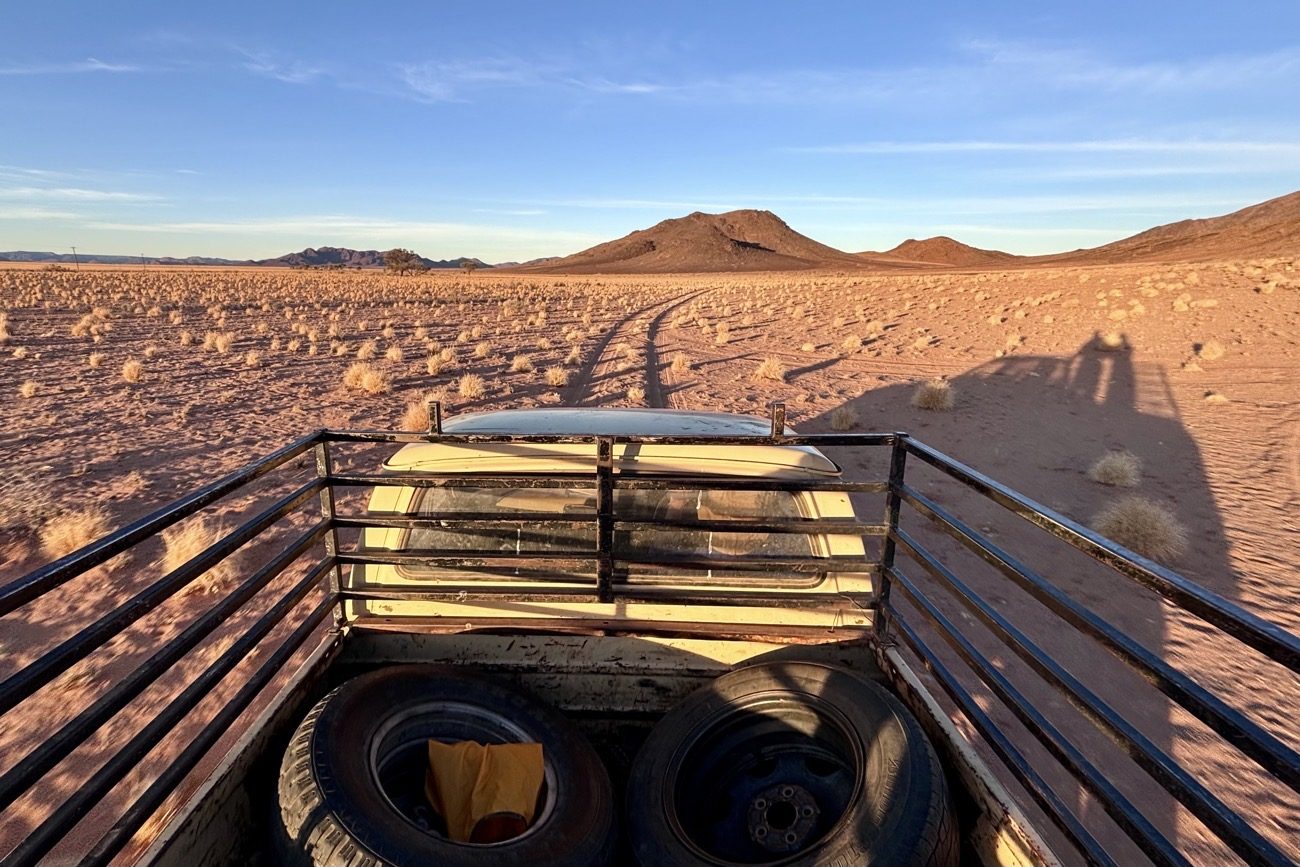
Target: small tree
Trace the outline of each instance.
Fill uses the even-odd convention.
[[[472,259],[465,258],[460,261],[460,266],[466,275],[470,275],[478,268],[478,263]]]
[[[396,248],[385,252],[384,257],[385,269],[401,274],[414,270],[423,270],[423,264],[419,256],[410,250],[400,248]]]

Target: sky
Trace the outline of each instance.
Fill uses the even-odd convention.
[[[945,234],[975,245],[1024,254],[1095,246],[1174,219],[1218,215],[1300,188],[1300,3],[1262,1],[919,2],[532,2],[97,3],[5,2],[0,39],[0,249],[260,259],[312,246],[407,247],[431,258],[477,257],[493,262],[563,255],[694,210],[769,209],[805,235],[849,251],[888,249],[906,238]]]

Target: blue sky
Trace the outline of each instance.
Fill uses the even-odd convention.
[[[45,0],[6,6],[0,36],[0,248],[261,258],[311,246],[410,247],[435,258],[471,255],[494,261],[564,254],[692,210],[766,207],[816,239],[848,250],[885,249],[908,237],[947,234],[977,245],[1030,254],[1091,246],[1176,218],[1217,215],[1300,187],[1300,3],[1288,2],[876,3],[587,2],[312,3],[77,3]]]

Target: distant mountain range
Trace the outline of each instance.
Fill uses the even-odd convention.
[[[470,261],[480,268],[495,267],[523,273],[667,273],[823,270],[920,270],[1191,261],[1230,258],[1300,255],[1300,192],[1294,192],[1217,218],[1185,220],[1157,227],[1100,247],[1049,255],[1024,256],[973,247],[943,235],[921,240],[910,239],[887,251],[851,253],[827,246],[795,231],[775,214],[764,210],[739,210],[718,214],[695,213],[668,220],[574,254],[492,266],[478,259],[420,260],[429,269],[455,269]],[[132,264],[350,268],[383,268],[383,251],[322,247],[262,260],[232,260],[206,257],[152,258],[116,255],[80,254],[77,258],[84,263]],[[72,253],[0,252],[0,261],[73,263]]]
[[[37,252],[23,251],[0,252],[0,261],[63,264],[75,263],[129,265],[136,264],[217,266],[327,268],[354,268],[371,269],[384,267],[384,251],[329,247],[311,248],[273,258],[256,260],[237,260],[208,257],[147,257],[110,254]],[[436,260],[418,257],[424,267],[431,269],[453,269],[462,267],[465,262],[473,262],[478,269],[495,267],[476,258],[464,257],[445,260]]]
[[[772,212],[742,209],[720,214],[697,213],[669,220],[566,257],[529,263],[510,270],[539,273],[659,273],[862,269],[877,270],[914,270],[1181,261],[1300,254],[1300,191],[1219,217],[1184,221],[1164,225],[1100,247],[1050,255],[1024,256],[973,247],[945,236],[906,241],[885,252],[847,253],[820,243],[793,230]]]

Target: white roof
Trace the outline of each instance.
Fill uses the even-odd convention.
[[[769,418],[721,413],[650,409],[600,409],[564,408],[507,410],[462,415],[448,419],[442,427],[446,434],[635,435],[658,436],[683,435],[765,435],[771,432]],[[614,446],[615,469],[654,473],[805,478],[839,475],[839,468],[813,446],[743,445],[668,445],[638,444]],[[593,444],[504,443],[464,444],[434,442],[407,444],[385,462],[386,469],[460,474],[480,472],[535,474],[594,471],[596,458]]]

